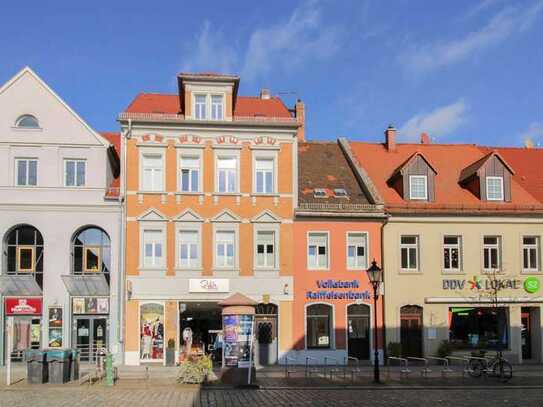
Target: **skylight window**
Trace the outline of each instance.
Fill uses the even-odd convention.
[[[348,196],[347,191],[343,188],[336,188],[335,190],[334,188],[334,193],[335,197],[343,198],[347,198]]]
[[[314,191],[314,197],[317,198],[326,198],[326,191],[324,189],[320,188],[315,188]]]

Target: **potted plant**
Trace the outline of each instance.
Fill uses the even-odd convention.
[[[175,364],[175,340],[171,338],[170,338],[167,343],[166,356],[166,366],[174,366]]]

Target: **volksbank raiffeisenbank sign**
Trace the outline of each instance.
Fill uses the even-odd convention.
[[[306,300],[370,300],[371,298],[369,290],[360,291],[360,280],[342,280],[328,279],[326,280],[316,280],[316,290],[314,291],[310,290],[306,291]]]

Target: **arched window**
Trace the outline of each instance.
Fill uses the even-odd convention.
[[[7,235],[5,241],[5,248],[4,252],[6,272],[7,274],[24,275],[33,275],[41,289],[42,288],[43,280],[43,238],[41,234],[35,227],[28,225],[21,225],[12,229]]]
[[[306,314],[306,327],[307,349],[327,349],[331,348],[332,343],[332,338],[331,334],[332,330],[332,306],[325,304],[314,304],[307,307]]]
[[[111,248],[109,236],[101,228],[91,226],[78,231],[72,241],[72,255],[73,259],[72,266],[72,274],[85,274],[104,273],[109,282],[109,275],[111,264]]]
[[[16,127],[23,128],[39,128],[39,124],[38,120],[35,116],[27,114],[26,114],[19,117],[16,122]]]

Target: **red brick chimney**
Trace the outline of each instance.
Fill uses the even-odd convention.
[[[423,144],[430,144],[431,142],[429,135],[425,132],[423,132],[420,137],[420,143]]]
[[[387,150],[391,152],[396,150],[396,139],[395,141],[396,134],[396,130],[393,125],[389,125],[387,129],[385,131],[385,141]]]
[[[302,100],[298,99],[296,102],[295,107],[295,115],[297,122],[299,125],[297,132],[297,139],[302,142],[305,141],[305,106]]]

